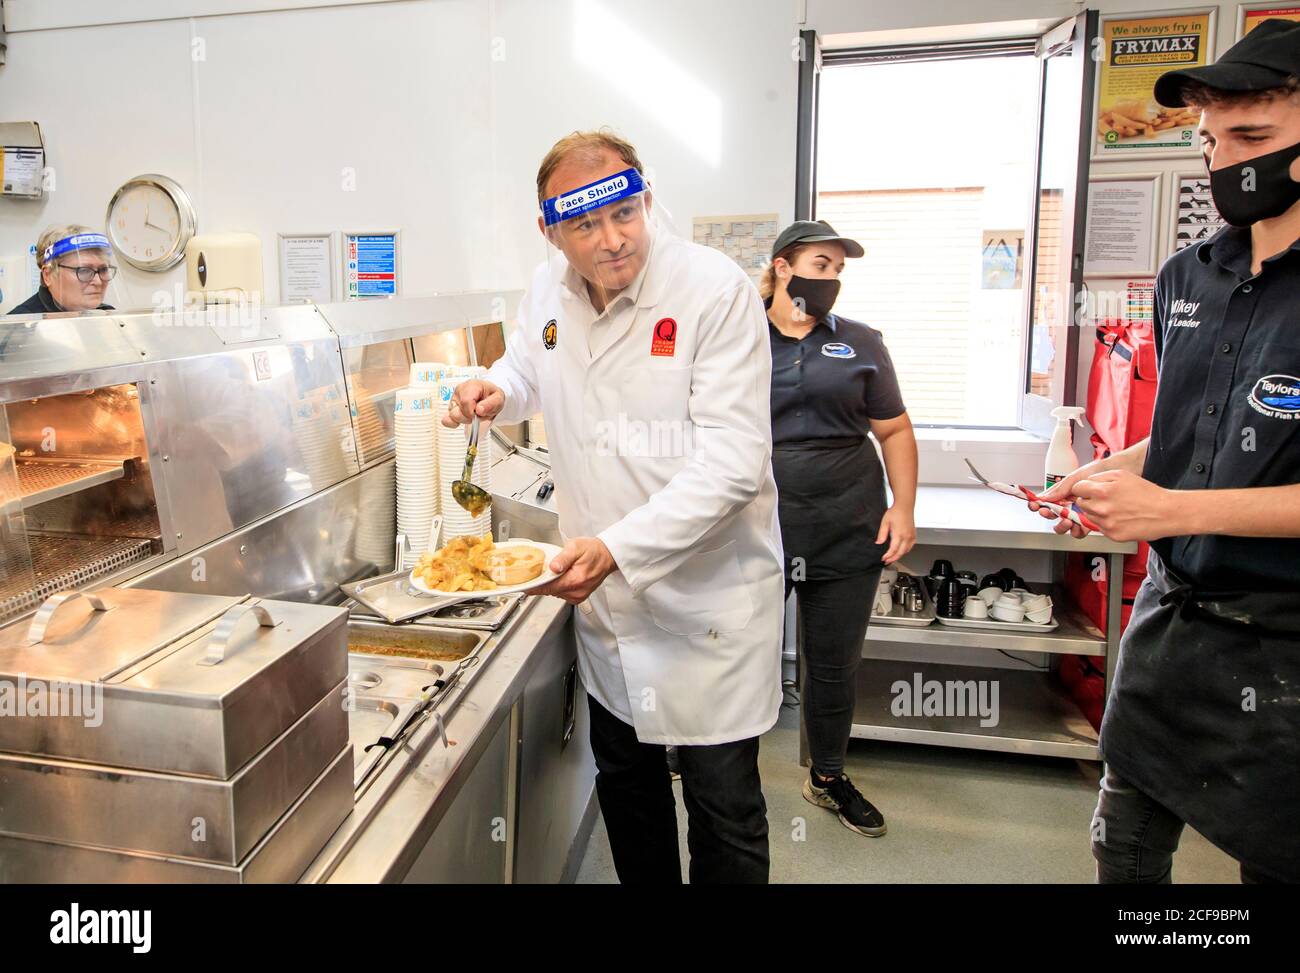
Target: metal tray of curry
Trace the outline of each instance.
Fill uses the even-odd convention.
[[[476,654],[490,636],[489,632],[465,629],[438,628],[426,625],[414,626],[392,626],[383,624],[351,621],[347,629],[348,651],[353,654],[391,659],[406,659],[439,662],[456,662]]]

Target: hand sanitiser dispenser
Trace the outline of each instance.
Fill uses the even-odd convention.
[[[1083,407],[1060,406],[1052,410],[1052,414],[1057,420],[1046,455],[1044,482],[1048,490],[1080,466],[1072,446],[1073,428],[1072,422],[1082,417],[1086,411]]]

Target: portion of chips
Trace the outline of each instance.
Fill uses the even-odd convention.
[[[488,566],[488,556],[494,547],[492,535],[488,533],[481,536],[469,535],[456,538],[437,551],[423,555],[413,572],[430,588],[448,592],[469,591],[483,591],[495,589],[498,585],[483,572]]]

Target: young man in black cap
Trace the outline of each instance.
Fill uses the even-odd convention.
[[[1106,765],[1092,837],[1100,882],[1168,882],[1181,831],[1188,823],[1240,862],[1243,881],[1300,881],[1300,23],[1268,19],[1212,65],[1167,73],[1154,90],[1161,105],[1200,107],[1202,144],[1216,206],[1229,225],[1203,244],[1185,249],[1165,263],[1157,279],[1154,328],[1161,377],[1150,438],[1081,468],[1048,492],[1049,500],[1075,495],[1081,508],[1113,539],[1151,541],[1148,574],[1136,598],[1103,721],[1100,742]],[[1061,520],[1056,530],[1082,532]]]

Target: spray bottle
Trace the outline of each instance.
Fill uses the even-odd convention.
[[[1052,416],[1058,420],[1050,441],[1046,456],[1044,481],[1046,489],[1050,489],[1076,469],[1080,465],[1072,447],[1073,429],[1072,421],[1081,418],[1086,411],[1083,407],[1060,406],[1052,410]]]

